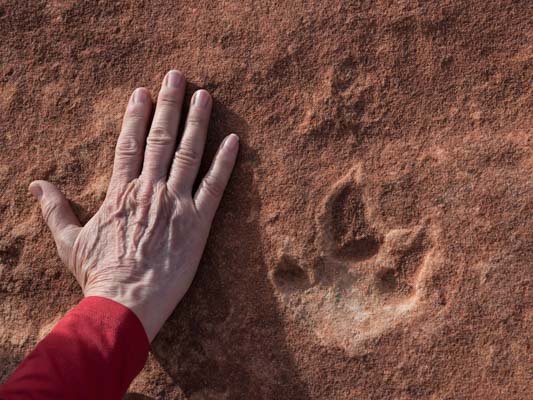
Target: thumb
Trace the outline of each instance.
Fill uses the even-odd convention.
[[[62,259],[64,263],[68,263],[69,256],[73,245],[81,229],[80,223],[70,206],[69,202],[61,192],[50,182],[38,180],[31,183],[29,187],[30,193],[34,195],[40,204],[44,219],[52,234],[56,244],[60,258]]]

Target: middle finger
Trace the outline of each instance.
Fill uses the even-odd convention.
[[[155,181],[166,179],[173,154],[174,154],[177,134],[185,89],[185,79],[181,72],[172,70],[166,75],[163,81],[161,89],[159,93],[155,113],[147,140],[142,174],[150,180]]]

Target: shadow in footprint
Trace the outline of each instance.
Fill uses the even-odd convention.
[[[415,290],[417,274],[423,262],[423,258],[429,246],[426,228],[421,225],[414,229],[398,229],[390,231],[386,236],[383,247],[383,253],[377,261],[376,286],[386,301],[396,301],[405,299],[414,294]]]
[[[152,345],[152,350],[159,363],[188,397],[244,399],[274,399],[278,398],[307,399],[308,395],[306,387],[299,378],[294,361],[286,344],[284,323],[269,281],[261,246],[261,233],[258,218],[260,199],[254,185],[254,169],[258,161],[255,151],[246,145],[248,127],[240,117],[220,104],[215,104],[213,117],[203,164],[200,176],[205,173],[222,137],[231,132],[241,134],[241,148],[238,162],[214,222],[208,243],[196,277],[190,290],[169,319]]]
[[[365,216],[365,209],[360,186],[349,179],[340,182],[326,200],[322,213],[319,218],[320,224],[326,241],[325,245],[331,255],[338,259],[355,262],[369,259],[378,253],[380,246],[380,242],[375,232],[369,225]]]
[[[299,264],[297,260],[287,255],[283,255],[281,258],[272,274],[272,278],[275,285],[280,291],[289,292],[295,290],[303,290],[310,287],[311,283],[307,272]]]

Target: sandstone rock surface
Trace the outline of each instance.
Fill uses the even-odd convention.
[[[532,13],[529,1],[259,1],[0,1],[0,380],[5,379],[23,357],[81,295],[76,283],[61,264],[39,211],[26,189],[32,179],[48,179],[67,193],[82,220],[87,221],[102,201],[110,175],[115,142],[126,100],[135,87],[145,85],[155,93],[164,73],[173,67],[182,70],[189,79],[188,96],[198,86],[212,91],[216,104],[203,169],[204,173],[221,137],[233,131],[241,136],[242,149],[236,170],[224,199],[194,285],[155,341],[146,368],[133,384],[128,398],[234,399],[526,399],[533,393],[533,256]]]

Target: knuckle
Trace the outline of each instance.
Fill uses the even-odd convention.
[[[174,139],[167,129],[161,126],[154,126],[151,130],[147,140],[147,144],[151,146],[168,146],[173,145]]]
[[[206,124],[206,118],[204,118],[204,116],[195,113],[188,116],[187,121],[187,123],[188,127],[193,128],[201,128],[205,126]]]
[[[177,108],[181,108],[181,102],[176,95],[166,92],[168,91],[164,91],[160,93],[158,100],[158,105],[165,107],[169,107],[174,109]]]
[[[141,124],[145,122],[146,116],[147,113],[145,108],[140,106],[135,105],[137,106],[131,106],[127,108],[126,115],[126,119],[128,123],[137,124]]]
[[[231,171],[231,170],[233,166],[234,162],[231,157],[230,157],[226,154],[222,153],[221,155],[219,152],[219,156],[217,158],[216,162],[220,167],[222,171]]]
[[[207,177],[204,181],[202,187],[203,185],[203,189],[207,194],[213,198],[217,199],[221,197],[224,190],[224,188],[222,184],[215,179],[213,178]]]
[[[176,153],[175,159],[177,164],[181,166],[190,167],[197,167],[200,162],[200,154],[191,148],[187,147],[180,147]]]
[[[49,225],[52,223],[53,216],[58,213],[58,212],[62,207],[66,206],[66,199],[62,199],[58,201],[43,201],[42,205],[42,209],[43,217],[46,223]]]
[[[116,154],[123,156],[134,156],[140,154],[140,149],[141,147],[139,143],[136,138],[131,135],[126,134],[118,141],[116,149]]]

